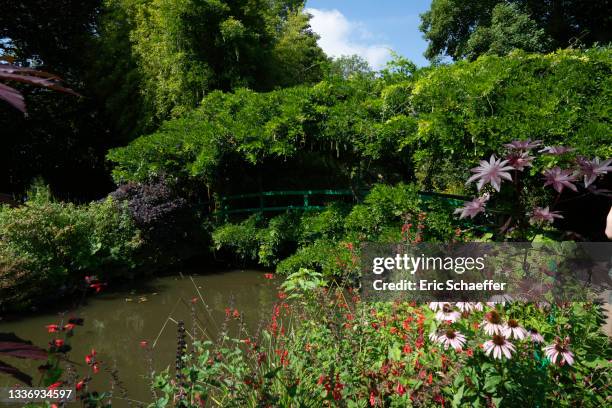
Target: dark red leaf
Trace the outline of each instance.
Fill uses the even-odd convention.
[[[23,372],[16,368],[0,360],[0,373],[4,373],[12,376],[18,380],[28,385],[28,386],[32,386],[32,377]]]
[[[4,100],[10,104],[17,109],[24,113],[26,112],[25,103],[23,95],[15,89],[0,83],[0,99]]]
[[[47,359],[47,352],[37,346],[20,343],[6,342],[0,342],[0,354],[2,354],[14,357],[28,359],[43,360]]]
[[[13,333],[0,333],[0,354],[4,354],[12,357],[23,358],[39,360],[43,360],[47,359],[47,352],[43,349],[33,345],[31,342],[24,340],[18,337]]]

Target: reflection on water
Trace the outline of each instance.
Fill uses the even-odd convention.
[[[199,298],[196,285],[209,308],[207,311],[199,300],[195,305],[198,318],[207,335],[215,339],[218,333],[217,328],[224,320],[226,307],[231,307],[240,310],[249,330],[254,332],[262,322],[269,317],[276,295],[275,286],[258,271],[236,271],[194,276],[193,283],[189,276],[184,274],[154,279],[147,282],[146,288],[135,286],[127,290],[100,294],[88,299],[87,304],[76,311],[68,311],[65,317],[78,316],[84,318],[85,326],[75,328],[75,335],[69,341],[73,349],[68,355],[77,365],[77,371],[83,375],[89,371],[83,359],[93,348],[97,350],[99,361],[103,361],[99,375],[95,375],[90,389],[101,391],[110,390],[110,375],[105,369],[117,368],[119,378],[123,383],[130,399],[147,402],[152,400],[146,376],[145,352],[139,344],[145,339],[151,346],[159,335],[153,353],[154,369],[159,370],[173,366],[176,348],[176,324],[169,320],[164,330],[160,332],[170,314],[175,321],[184,320],[188,331],[192,326],[191,299]],[[18,336],[44,348],[52,337],[45,329],[45,325],[59,323],[58,311],[50,311],[17,321],[0,322],[0,332],[13,332]],[[42,363],[2,357],[6,362],[19,368],[31,375],[36,383],[40,377],[36,368]],[[9,386],[15,383],[14,379],[0,374],[0,386]],[[229,325],[230,335],[237,335],[237,326]],[[128,406],[127,402],[115,400],[113,406]]]

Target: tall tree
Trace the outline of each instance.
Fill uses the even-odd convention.
[[[433,60],[445,55],[449,56],[456,60],[467,57],[473,58],[485,53],[504,54],[515,48],[523,49],[527,51],[549,51],[570,46],[579,45],[589,46],[595,43],[606,44],[612,40],[611,24],[612,20],[610,0],[585,1],[577,0],[433,0],[430,10],[421,15],[422,23],[420,27],[429,43],[425,56]]]

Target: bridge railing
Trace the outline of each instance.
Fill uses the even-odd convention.
[[[304,211],[317,211],[322,210],[326,207],[322,205],[313,204],[313,197],[353,197],[359,200],[366,195],[369,190],[363,190],[355,191],[347,189],[325,189],[321,190],[296,190],[270,191],[224,196],[220,198],[221,205],[217,212],[218,215],[224,215],[246,213],[282,212],[291,210]],[[447,201],[452,205],[459,206],[470,198],[461,196],[449,194],[430,192],[419,192],[419,194],[424,201],[429,201],[433,199],[441,199]],[[300,204],[282,205],[268,205],[270,198],[295,197],[300,198]],[[244,208],[237,208],[230,203],[245,199],[257,199],[258,205]]]

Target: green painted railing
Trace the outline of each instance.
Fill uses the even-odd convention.
[[[246,213],[280,212],[292,210],[303,211],[317,211],[322,210],[326,207],[319,205],[312,205],[312,198],[315,196],[333,196],[340,197],[345,196],[356,197],[360,199],[367,194],[368,190],[360,190],[356,192],[352,190],[334,189],[326,189],[324,190],[297,190],[269,191],[225,196],[221,197],[221,208],[217,210],[217,215],[224,215]],[[455,206],[459,206],[470,198],[455,195],[431,192],[420,192],[419,194],[424,201],[429,201],[436,198],[444,200]],[[301,205],[267,206],[266,199],[281,197],[301,197]],[[237,200],[257,198],[259,203],[258,207],[236,208],[229,204]]]

